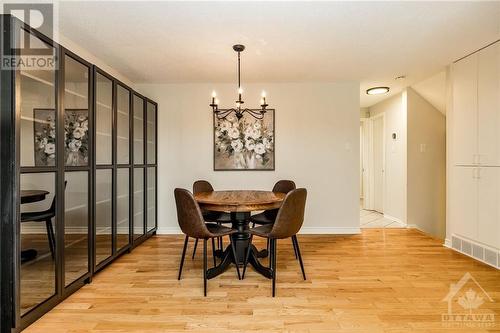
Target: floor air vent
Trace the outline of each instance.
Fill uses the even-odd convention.
[[[500,250],[492,248],[487,247],[482,244],[474,242],[456,235],[453,235],[451,241],[451,247],[455,250],[496,268],[500,270]]]

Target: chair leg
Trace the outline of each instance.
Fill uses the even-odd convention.
[[[229,235],[230,243],[232,250],[233,255],[236,267],[238,278],[240,280],[242,279],[240,273],[238,260],[236,250],[235,245],[232,239],[231,235]]]
[[[180,280],[184,262],[189,237],[186,234],[185,239],[182,254],[181,259],[178,276],[178,280]]]
[[[55,257],[55,238],[53,230],[52,223],[51,219],[48,219],[44,222],[46,222],[47,236],[52,259],[56,258]]]
[[[272,297],[275,297],[276,291],[276,273],[277,267],[276,263],[277,249],[277,240],[275,239],[271,239],[271,257],[272,277]]]
[[[271,239],[267,238],[267,241],[266,248],[269,256],[270,252],[270,240]]]
[[[196,237],[193,251],[192,258],[193,260],[195,257],[196,251],[198,243],[198,239]]]
[[[296,260],[298,259],[297,248],[294,238],[294,236],[291,237],[291,238],[294,251],[295,258]]]
[[[224,237],[220,237],[220,245],[219,249],[222,253],[224,251],[223,238]]]
[[[298,257],[302,273],[304,281],[305,279],[306,281],[306,276],[304,268],[299,246],[298,239],[296,235],[294,235],[293,237],[292,235],[292,240],[294,243],[296,249],[296,253]]]
[[[242,275],[242,279],[244,279],[245,274],[247,266],[248,263],[251,250],[253,235],[250,235],[249,243],[248,246],[247,251],[245,257],[243,270]]]
[[[203,242],[203,272],[204,290],[204,295],[206,298],[207,292],[207,239],[204,239]]]
[[[216,250],[215,243],[215,238],[213,238],[211,239],[212,247],[212,253],[214,265],[214,267],[217,266],[216,257],[216,253],[215,255]]]

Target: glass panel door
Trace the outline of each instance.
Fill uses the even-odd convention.
[[[95,250],[96,266],[98,264],[112,255],[112,169],[96,169],[95,186]]]
[[[148,101],[147,104],[147,164],[156,164],[156,106],[152,103]]]
[[[59,219],[56,213],[57,176],[63,176],[57,170],[56,162],[57,150],[57,138],[56,95],[57,87],[55,69],[43,68],[38,69],[22,68],[17,72],[16,98],[19,102],[19,135],[20,166],[21,170],[20,179],[19,222],[20,234],[17,240],[20,244],[20,253],[18,258],[19,268],[18,295],[20,315],[24,316],[39,305],[56,294],[56,247],[57,227]],[[22,40],[30,40],[31,46],[47,50],[49,54],[56,55],[56,49],[23,29],[20,28],[18,37]],[[29,50],[21,47],[20,56],[30,56]],[[2,90],[11,88],[2,86]],[[1,259],[7,263],[6,257]]]
[[[133,230],[134,240],[140,237],[144,234],[144,197],[145,199],[144,190],[144,168],[134,168],[134,200],[133,209],[134,207]]]
[[[67,54],[64,54],[64,132],[65,136],[64,147],[65,180],[64,221],[64,285],[67,286],[79,279],[89,272],[89,235],[90,215],[89,210],[90,200],[89,179],[90,175],[91,150],[89,128],[91,123],[91,118],[89,98],[90,76],[90,67]]]
[[[147,191],[147,231],[150,231],[156,227],[156,167],[147,167],[147,184],[148,182]]]
[[[129,179],[130,175],[129,168],[117,168],[117,177],[116,181],[117,189],[116,191],[117,195],[116,206],[117,204],[116,212],[117,226],[116,235],[117,233],[116,242],[116,250],[118,251],[129,244],[130,226],[130,220],[129,216],[130,212],[130,194]]]
[[[117,164],[123,164],[125,165],[130,163],[129,153],[130,153],[129,139],[130,125],[130,92],[125,88],[117,84]]]
[[[96,164],[101,164],[108,165],[112,164],[112,102],[113,96],[112,81],[100,73],[96,72],[96,107],[95,112],[96,118],[95,125],[96,143],[95,147],[96,151]]]
[[[134,109],[134,120],[133,124],[134,134],[134,164],[140,165],[144,164],[144,103],[143,99],[138,96],[134,95],[134,103],[133,105]]]

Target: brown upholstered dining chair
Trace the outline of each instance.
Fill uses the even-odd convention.
[[[199,206],[193,196],[188,190],[176,188],[174,192],[177,210],[178,222],[182,232],[186,235],[184,243],[180,265],[179,269],[178,280],[180,280],[188,241],[189,237],[197,239],[203,239],[203,270],[204,292],[205,297],[207,293],[207,240],[232,234],[236,232],[236,230],[220,225],[213,223],[205,223]],[[234,244],[229,236],[233,255],[236,259],[236,253]],[[238,265],[236,265],[239,280],[241,278]]]
[[[225,223],[231,223],[231,217],[230,213],[224,212],[210,211],[203,209],[201,209],[203,217],[206,222],[213,222],[218,224]],[[209,182],[205,180],[198,180],[193,183],[193,193],[195,194],[203,192],[213,192],[214,190],[213,186]],[[217,238],[217,246],[220,251],[224,251],[223,244],[223,238]],[[196,239],[195,242],[192,257],[194,259],[198,243],[198,239]],[[215,253],[215,244],[213,239],[212,241],[212,248]],[[215,262],[215,255],[214,260]]]
[[[279,209],[274,209],[270,210],[267,210],[261,213],[251,216],[250,220],[255,228],[256,225],[268,225],[274,223]],[[296,183],[290,180],[280,180],[276,182],[272,190],[274,192],[287,193],[295,189],[296,189]],[[297,251],[295,245],[295,241],[292,237],[292,243],[294,250],[296,260],[297,258]],[[269,241],[268,239],[267,247],[268,253],[270,247]]]
[[[298,242],[296,235],[302,226],[304,218],[305,206],[307,194],[307,190],[303,188],[299,188],[288,192],[281,206],[278,211],[274,224],[266,224],[249,230],[251,235],[250,240],[250,244],[254,235],[266,238],[270,240],[270,267],[272,275],[272,296],[275,297],[276,273],[277,267],[276,263],[277,247],[277,239],[292,238],[300,264],[301,269],[304,280],[306,279],[303,263]],[[248,250],[246,255],[242,277],[244,277],[249,258],[250,250]]]

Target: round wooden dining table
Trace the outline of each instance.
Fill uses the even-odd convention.
[[[254,245],[250,244],[250,235],[248,232],[251,213],[253,211],[267,210],[279,208],[286,195],[285,193],[266,191],[242,190],[234,190],[230,191],[224,191],[202,192],[194,195],[195,199],[202,209],[221,212],[231,212],[232,228],[238,231],[231,235],[236,251],[236,258],[234,258],[230,245],[220,254],[221,263],[207,271],[207,278],[212,278],[221,274],[233,263],[243,266],[248,247],[250,246],[250,254],[248,263],[259,273],[268,278],[273,278],[270,269],[264,266],[259,262],[258,258],[267,256],[267,250],[258,251]]]

